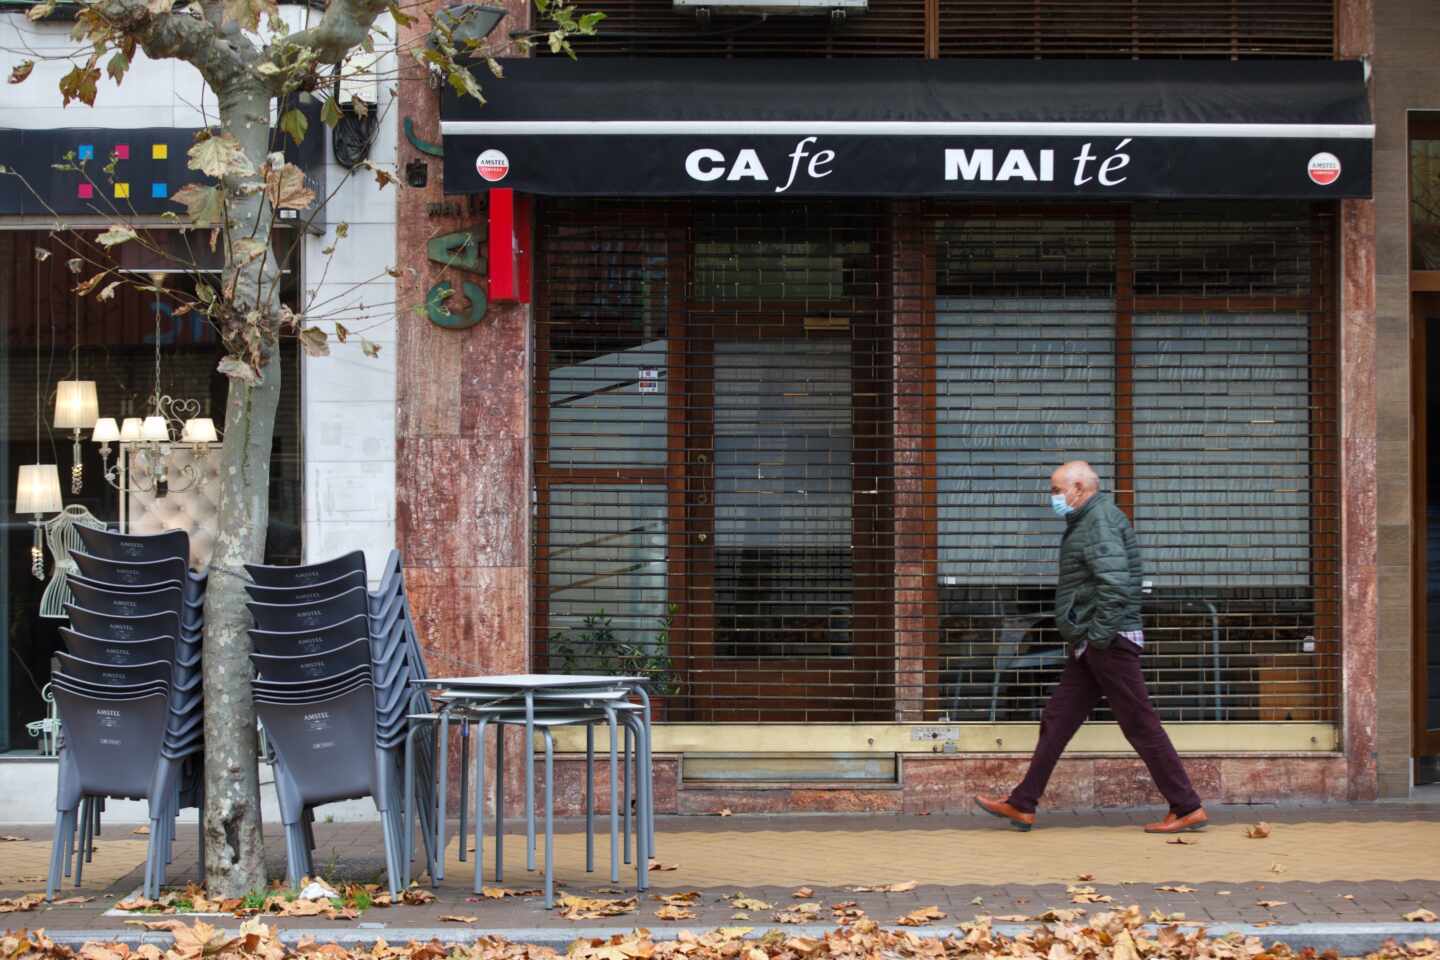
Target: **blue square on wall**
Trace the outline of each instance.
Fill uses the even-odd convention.
[[[168,198],[168,184],[161,182],[153,182],[151,194],[152,198]]]
[[[78,146],[77,153],[77,158],[83,161],[94,160],[94,146],[90,144],[83,144]]]

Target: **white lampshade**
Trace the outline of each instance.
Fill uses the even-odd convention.
[[[142,426],[142,422],[140,418],[132,417],[128,417],[123,420],[120,431],[119,438],[121,442],[133,443],[141,440]]]
[[[167,423],[163,416],[153,415],[145,418],[142,426],[140,440],[147,441],[165,442],[170,439]]]
[[[58,470],[56,464],[27,464],[19,467],[15,513],[21,514],[42,514],[59,512],[63,507]]]
[[[56,429],[88,429],[93,427],[98,416],[98,406],[96,382],[87,380],[64,380],[58,381],[53,424]]]
[[[207,417],[199,417],[185,421],[182,432],[181,441],[195,443],[217,443],[219,438],[213,420]]]
[[[96,419],[91,438],[92,442],[99,443],[111,443],[120,440],[120,430],[115,418],[105,417]]]

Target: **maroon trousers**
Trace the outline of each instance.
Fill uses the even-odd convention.
[[[1068,657],[1061,680],[1046,705],[1041,718],[1039,740],[1025,778],[1009,796],[1009,803],[1020,811],[1034,813],[1055,766],[1069,741],[1100,701],[1106,699],[1125,736],[1147,766],[1149,773],[1175,815],[1185,816],[1203,805],[1150,701],[1140,666],[1140,649],[1131,642],[1117,637],[1108,649],[1089,647],[1079,659]]]

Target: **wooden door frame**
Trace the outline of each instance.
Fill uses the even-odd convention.
[[[1440,730],[1427,729],[1424,705],[1428,697],[1428,630],[1427,491],[1429,475],[1426,453],[1428,420],[1427,399],[1432,386],[1427,383],[1427,343],[1432,335],[1427,317],[1427,305],[1433,305],[1434,315],[1440,321],[1440,295],[1416,291],[1410,297],[1411,349],[1411,404],[1413,431],[1411,443],[1412,575],[1411,713],[1412,717],[1411,758],[1440,755]]]

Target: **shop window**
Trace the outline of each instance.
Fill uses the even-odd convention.
[[[65,264],[78,250],[95,259],[105,257],[86,232],[56,236],[41,231],[4,231],[0,233],[0,312],[6,327],[0,363],[0,396],[4,403],[3,474],[11,484],[0,552],[5,591],[0,598],[7,627],[0,649],[0,751],[33,751],[38,744],[26,733],[26,725],[47,715],[41,695],[49,676],[51,655],[61,647],[57,630],[64,620],[37,616],[45,583],[30,575],[30,519],[13,514],[16,466],[36,461],[36,403],[39,399],[39,460],[59,464],[65,503],[83,506],[95,517],[112,525],[120,521],[121,495],[103,479],[98,447],[82,432],[83,487],[78,495],[70,494],[71,432],[52,429],[55,383],[74,376],[96,381],[101,416],[145,416],[156,384],[157,337],[160,357],[160,390],[173,397],[194,399],[200,416],[211,416],[222,430],[228,381],[215,370],[222,353],[216,330],[197,313],[176,315],[181,298],[121,286],[105,301],[72,293],[77,280]],[[284,370],[271,464],[270,509],[266,563],[298,563],[301,559],[302,468],[299,357],[292,341],[284,342],[278,361]],[[115,268],[138,271],[161,270],[166,289],[192,295],[199,277],[178,271],[173,260],[140,257],[126,245]],[[281,279],[282,300],[296,305],[299,282],[292,259]],[[157,232],[152,247],[181,249],[178,231]],[[46,579],[54,572],[54,559],[46,552]],[[44,262],[35,259],[36,247],[52,252]],[[277,239],[277,249],[289,249],[290,242]],[[40,353],[39,376],[35,376],[37,345]],[[74,344],[79,323],[78,367]]]

